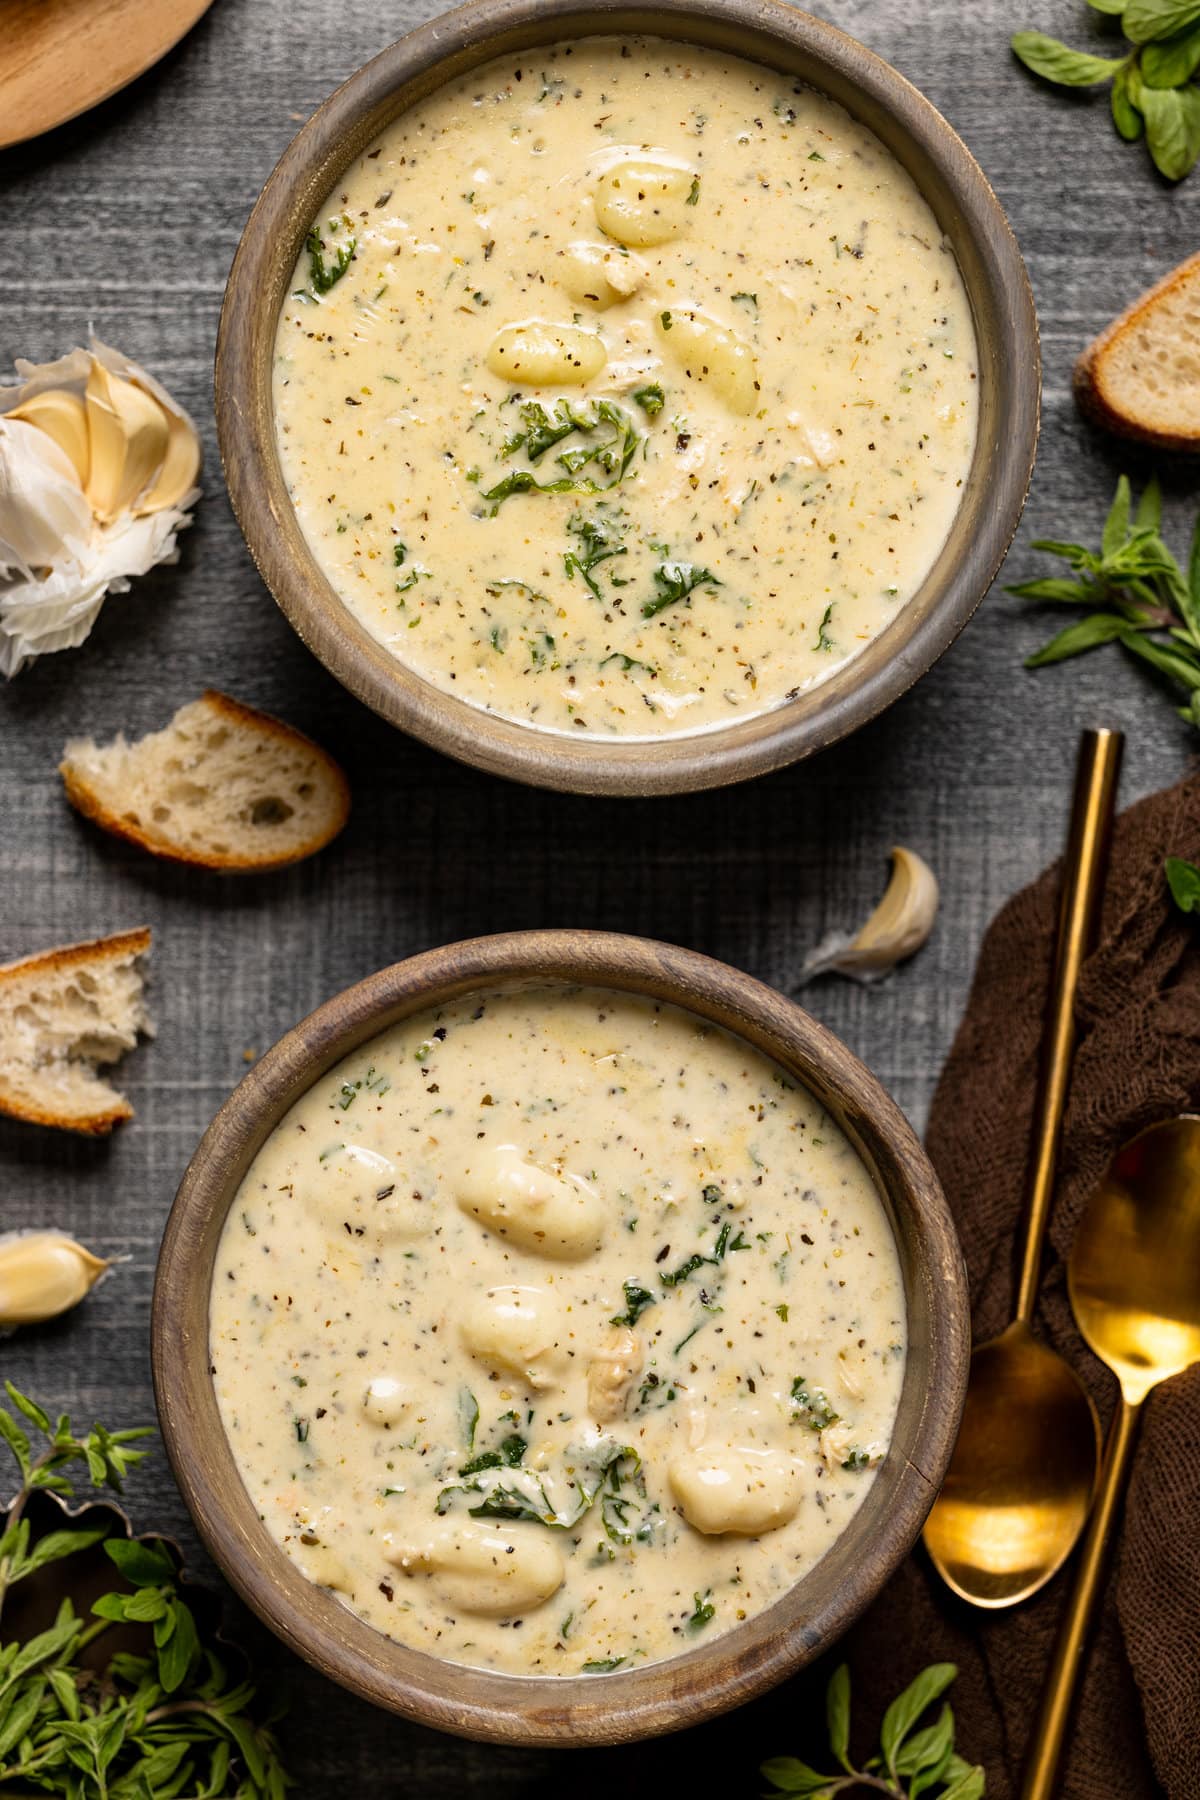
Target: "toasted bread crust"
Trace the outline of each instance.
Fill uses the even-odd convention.
[[[1078,405],[1087,417],[1104,429],[1156,448],[1183,453],[1200,453],[1200,428],[1194,433],[1165,431],[1128,415],[1111,396],[1106,384],[1106,354],[1116,342],[1145,318],[1163,298],[1200,275],[1200,251],[1177,266],[1137,298],[1083,350],[1074,367],[1074,389]]]
[[[142,927],[126,932],[65,946],[59,946],[21,958],[0,965],[0,985],[17,975],[41,969],[67,969],[100,961],[112,961],[147,953],[151,945],[151,928]]]
[[[151,944],[151,928],[144,927],[107,937],[54,948],[0,965],[0,987],[16,978],[38,971],[66,970],[103,961],[119,961],[149,952]],[[116,1124],[134,1116],[132,1106],[119,1094],[105,1110],[87,1115],[61,1115],[16,1091],[8,1079],[0,1074],[0,1113],[26,1122],[90,1136],[108,1135]]]
[[[324,768],[336,793],[336,812],[332,824],[282,855],[250,857],[233,853],[212,857],[180,846],[111,812],[80,772],[65,760],[58,766],[68,800],[76,810],[113,835],[168,861],[225,873],[267,873],[301,861],[325,847],[344,827],[350,812],[350,787],[342,768],[321,746],[287,723],[236,700],[217,690],[207,689],[200,698],[233,726],[309,750]]]
[[[116,1125],[134,1116],[133,1107],[125,1100],[106,1111],[86,1116],[73,1115],[68,1117],[52,1113],[10,1091],[0,1078],[0,1114],[28,1123],[94,1137],[109,1135]]]

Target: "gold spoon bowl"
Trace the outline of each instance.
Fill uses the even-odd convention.
[[[972,1358],[968,1404],[947,1479],[926,1527],[925,1542],[939,1571],[954,1593],[984,1609],[1007,1608],[1038,1590],[1062,1565],[1085,1526],[1099,1453],[1099,1431],[1094,1409],[1070,1366],[1033,1336],[1026,1321],[1017,1319],[997,1338],[979,1346]]]
[[[1120,1397],[1106,1444],[1094,1508],[1080,1553],[1075,1583],[1063,1620],[1028,1761],[1022,1800],[1054,1800],[1059,1791],[1057,1774],[1091,1619],[1104,1583],[1109,1549],[1132,1459],[1141,1405],[1152,1388],[1200,1360],[1200,1116],[1182,1115],[1146,1129],[1119,1150],[1081,1218],[1068,1265],[1068,1286],[1076,1323],[1090,1347],[1119,1379]]]
[[[948,1476],[925,1526],[924,1541],[936,1568],[956,1595],[984,1609],[1011,1606],[1038,1591],[1062,1566],[1086,1524],[1099,1458],[1099,1426],[1093,1404],[1071,1366],[1032,1335],[1042,1248],[1053,1196],[1058,1144],[1069,1082],[1074,1033],[1075,998],[1083,959],[1095,938],[1123,740],[1119,732],[1089,729],[1082,736],[1076,773],[1047,1018],[1027,1173],[1023,1253],[1013,1321],[998,1337],[977,1346],[972,1356],[965,1411]]]

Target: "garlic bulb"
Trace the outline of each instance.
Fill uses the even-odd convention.
[[[0,671],[11,676],[34,656],[83,643],[108,593],[127,591],[131,578],[177,556],[176,535],[191,519],[189,508],[199,496],[200,443],[192,420],[144,369],[93,339],[90,346],[44,366],[18,361],[19,385],[0,387]]]
[[[938,882],[932,870],[918,854],[899,846],[891,850],[892,868],[889,883],[879,904],[856,933],[837,931],[828,934],[801,965],[800,985],[827,971],[843,974],[865,983],[881,979],[923,946],[932,930],[939,902]]]
[[[36,1323],[56,1317],[81,1302],[111,1264],[96,1257],[70,1237],[56,1231],[0,1234],[0,1330]]]

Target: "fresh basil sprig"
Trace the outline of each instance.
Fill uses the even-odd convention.
[[[1125,55],[1113,57],[1075,50],[1038,30],[1019,31],[1011,40],[1013,52],[1031,71],[1055,85],[1088,88],[1112,81],[1111,106],[1115,130],[1128,142],[1144,136],[1153,161],[1163,175],[1174,182],[1186,176],[1200,156],[1200,87],[1192,80],[1200,66],[1200,0],[1088,0],[1094,11],[1119,19],[1128,44]]]
[[[1168,857],[1164,865],[1164,872],[1173,901],[1178,909],[1187,914],[1200,915],[1200,867],[1184,858]]]
[[[69,1518],[63,1528],[33,1538],[25,1508],[38,1489],[72,1498],[74,1485],[62,1471],[73,1463],[83,1464],[94,1488],[120,1488],[123,1476],[145,1453],[127,1448],[149,1430],[109,1432],[99,1425],[79,1438],[64,1414],[53,1422],[42,1407],[5,1382],[16,1415],[0,1407],[0,1434],[15,1457],[21,1479],[0,1537],[0,1606],[9,1588],[42,1568],[102,1543],[104,1551],[133,1591],[113,1591],[90,1602],[90,1621],[65,1597],[51,1626],[24,1641],[0,1641],[0,1791],[59,1795],[68,1800],[174,1800],[174,1796],[238,1794],[239,1800],[283,1800],[289,1785],[269,1723],[250,1716],[255,1689],[233,1677],[213,1647],[201,1641],[194,1616],[178,1592],[175,1561],[165,1545],[120,1537]],[[115,1653],[98,1673],[95,1645],[115,1625],[143,1626],[148,1632],[148,1654]]]
[[[826,1713],[830,1750],[839,1767],[837,1773],[822,1773],[795,1757],[777,1757],[761,1765],[761,1774],[773,1785],[768,1800],[781,1795],[804,1795],[813,1800],[834,1800],[835,1796],[865,1791],[892,1796],[894,1800],[981,1800],[987,1786],[983,1768],[966,1762],[954,1749],[954,1721],[951,1707],[944,1703],[934,1722],[916,1731],[920,1718],[954,1681],[958,1671],[952,1663],[937,1663],[924,1670],[890,1705],[881,1724],[879,1750],[859,1768],[850,1757],[850,1678],[847,1666],[838,1667],[827,1688]]]
[[[1179,712],[1188,723],[1200,730],[1200,516],[1194,530],[1186,575],[1161,537],[1161,493],[1156,481],[1149,482],[1135,511],[1128,477],[1121,476],[1097,553],[1078,543],[1036,539],[1032,547],[1068,562],[1072,576],[1042,578],[1009,586],[1009,593],[1035,601],[1086,607],[1087,616],[1063,630],[1025,662],[1027,667],[1043,667],[1114,641],[1151,666],[1189,697]]]

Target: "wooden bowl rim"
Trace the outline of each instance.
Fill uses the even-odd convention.
[[[986,594],[1015,532],[1031,480],[1040,413],[1040,356],[1037,319],[1027,272],[1003,209],[971,154],[941,114],[902,76],[856,40],[779,0],[474,0],[402,37],[354,74],[321,105],[282,156],[249,218],[230,272],[218,334],[215,381],[218,433],[230,498],[258,570],[300,638],[345,687],[389,722],[461,761],[535,786],[593,794],[650,795],[720,786],[776,769],[837,742],[899,698],[949,647]],[[375,640],[338,596],[302,537],[279,465],[271,397],[272,352],[279,307],[307,228],[345,167],[404,105],[495,56],[559,38],[634,31],[730,48],[733,53],[791,69],[861,118],[909,168],[952,241],[972,299],[979,347],[981,435],[950,536],[923,587],[880,636],[821,685],[763,714],[693,733],[652,739],[573,738],[500,717],[436,688]]]
[[[239,1595],[281,1640],[331,1678],[379,1706],[460,1736],[520,1745],[599,1745],[657,1735],[699,1722],[750,1699],[816,1658],[860,1615],[912,1547],[948,1466],[965,1394],[970,1336],[965,1272],[953,1224],[939,1182],[908,1122],[874,1076],[837,1038],[787,997],[726,965],[675,946],[619,934],[540,929],[475,939],[424,952],[374,974],[329,1000],[279,1040],[245,1077],[211,1122],[184,1176],[167,1223],[157,1267],[152,1320],[152,1367],[162,1435],[180,1490],[209,1552]],[[647,996],[676,1005],[729,1030],[796,1074],[833,1112],[869,1163],[888,1209],[904,1268],[910,1345],[897,1423],[906,1420],[858,1513],[816,1566],[767,1611],[670,1661],[603,1676],[521,1677],[452,1665],[387,1639],[302,1575],[262,1527],[239,1476],[219,1415],[208,1362],[208,1298],[219,1233],[250,1160],[290,1105],[344,1055],[404,1017],[470,993],[565,984]]]

